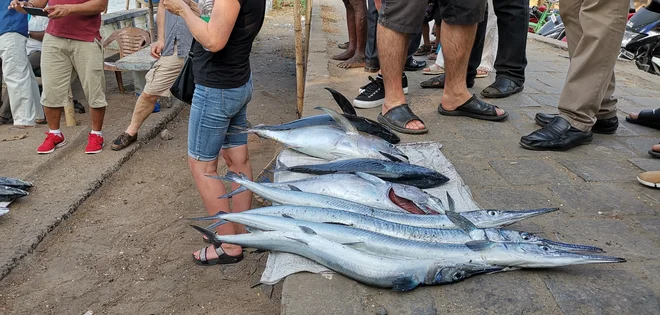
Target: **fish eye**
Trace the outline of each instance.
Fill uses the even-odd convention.
[[[453,274],[453,280],[460,280],[464,279],[464,273],[462,272],[457,272]]]
[[[546,246],[540,246],[540,247],[543,251],[547,251],[550,249]]]
[[[527,241],[531,239],[530,235],[526,233],[521,233],[521,237],[522,239]]]
[[[489,214],[487,215],[494,216],[497,214],[496,211],[492,210],[489,210],[487,213]]]

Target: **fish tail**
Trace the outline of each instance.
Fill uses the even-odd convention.
[[[187,220],[196,221],[216,220],[222,220],[222,216],[228,214],[227,212],[222,211],[218,211],[215,215],[203,217],[191,218],[187,218]]]
[[[227,199],[232,197],[247,190],[247,188],[243,186],[241,186],[236,189],[235,190],[228,193],[217,198],[220,199]]]
[[[216,239],[216,237],[215,233],[210,230],[200,227],[193,225],[189,225],[194,228],[199,232],[206,236],[209,241],[215,246],[217,247],[221,246],[222,242]]]

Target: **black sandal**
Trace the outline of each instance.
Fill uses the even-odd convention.
[[[390,109],[385,115],[379,114],[378,117],[378,121],[384,124],[390,128],[394,130],[402,133],[411,134],[423,134],[428,132],[428,128],[418,129],[411,129],[405,128],[406,124],[412,121],[417,120],[424,124],[424,123],[418,116],[413,113],[408,104],[403,104]]]
[[[500,121],[505,119],[510,115],[506,112],[500,116],[497,115],[497,106],[486,103],[473,95],[470,99],[463,104],[452,111],[448,111],[443,108],[441,103],[438,107],[438,111],[441,115],[450,116],[466,116],[472,118],[491,121]]]
[[[421,82],[420,85],[423,88],[431,88],[444,89],[445,83],[445,73],[444,73],[437,76],[427,80]],[[474,80],[473,78],[472,82],[466,82],[466,86],[471,89],[474,85]]]
[[[625,118],[627,122],[644,126],[660,130],[660,110],[656,109],[652,110],[643,110],[639,112],[637,119],[634,119],[629,116]]]
[[[201,265],[208,266],[220,264],[233,264],[242,261],[244,257],[243,252],[239,255],[235,256],[231,256],[227,254],[223,251],[221,247],[209,246],[200,249],[199,259],[195,258],[194,254],[191,256],[196,264]],[[218,258],[211,259],[207,259],[207,251],[209,247],[213,247],[215,250]]]

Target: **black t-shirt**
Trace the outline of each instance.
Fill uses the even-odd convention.
[[[222,89],[227,89],[240,87],[247,83],[251,74],[249,58],[253,42],[263,24],[266,4],[266,0],[238,0],[241,7],[234,27],[225,47],[221,50],[215,53],[206,50],[196,40],[192,48],[193,56],[193,72],[196,84],[200,84],[207,87]]]

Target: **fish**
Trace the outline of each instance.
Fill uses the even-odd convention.
[[[365,253],[336,242],[331,241],[317,235],[313,230],[303,226],[299,231],[277,231],[261,232],[255,230],[248,234],[230,235],[217,235],[210,231],[193,225],[193,227],[206,236],[216,246],[220,246],[223,242],[237,245],[265,250],[286,252],[303,256],[347,277],[367,285],[383,288],[391,288],[395,291],[409,291],[420,285],[437,285],[454,283],[475,275],[503,270],[502,267],[467,264],[445,265],[429,259],[405,259],[374,255]]]
[[[289,184],[289,190],[270,187],[250,181],[245,175],[228,172],[225,177],[208,176],[215,179],[232,181],[243,186],[266,199],[279,204],[338,209],[378,218],[387,221],[420,227],[443,228],[456,228],[453,222],[444,215],[419,215],[378,209],[350,201],[334,197],[304,192],[295,186]],[[480,228],[499,227],[509,225],[524,219],[555,211],[559,208],[543,208],[531,210],[515,211],[491,210],[481,210],[461,212],[463,216]]]
[[[439,214],[445,211],[441,200],[416,187],[383,181],[377,177],[364,173],[358,172],[354,174],[330,174],[312,177],[294,181],[274,183],[262,183],[262,185],[288,190],[290,185],[300,188],[304,192],[315,193],[340,198],[376,208],[395,211],[405,211],[417,214]],[[248,189],[243,186],[221,197],[229,198]]]
[[[333,96],[336,102],[343,111],[343,116],[350,121],[352,125],[356,127],[358,131],[382,138],[390,143],[395,144],[399,143],[401,140],[390,128],[376,121],[360,116],[358,116],[350,101],[343,95],[337,91],[326,87],[325,89],[329,91]],[[337,122],[333,119],[331,115],[325,114],[310,116],[279,125],[259,125],[254,128],[262,128],[277,131],[287,130],[305,127],[324,125],[338,126]]]
[[[392,144],[380,138],[371,135],[360,134],[356,128],[344,117],[331,109],[320,107],[315,108],[323,110],[333,118],[340,127],[328,126],[312,126],[287,130],[270,130],[263,127],[247,129],[243,132],[256,134],[261,137],[271,139],[279,142],[291,149],[310,156],[328,160],[360,158],[389,159],[407,163],[408,157]]]
[[[0,177],[0,186],[7,186],[16,188],[24,190],[28,190],[29,188],[33,187],[33,184],[19,179],[6,177]]]
[[[331,224],[308,222],[283,218],[251,216],[244,212],[239,214],[227,214],[235,219],[242,215],[241,223],[257,228],[277,228],[273,231],[295,230],[300,227],[305,227],[313,230],[320,236],[332,241],[337,242],[368,253],[403,258],[430,259],[445,264],[476,263],[482,265],[495,265],[504,267],[523,268],[547,268],[572,265],[600,263],[613,263],[626,262],[624,258],[609,256],[576,253],[552,248],[545,244],[510,242],[496,242],[484,240],[470,241],[463,243],[447,243],[429,242],[393,237],[353,227]]]
[[[385,221],[380,219],[339,210],[317,208],[307,212],[280,214],[282,218],[272,217],[273,213],[268,210],[260,210],[265,208],[259,208],[240,213],[234,213],[230,214],[220,213],[211,217],[197,218],[197,220],[213,220],[217,219],[226,220],[255,227],[261,229],[273,230],[278,228],[276,224],[294,226],[305,221],[321,223],[327,223],[340,224],[389,236],[427,242],[450,243],[466,243],[476,239],[461,229],[438,229],[417,227]],[[568,244],[547,240],[527,232],[494,228],[482,229],[484,235],[476,240],[486,240],[496,242],[508,242],[542,244],[559,250],[593,252],[604,252],[600,248],[586,245]],[[254,221],[258,221],[262,225],[256,226],[250,224]],[[212,225],[223,225],[222,221]],[[290,222],[286,218],[295,220]]]
[[[290,166],[282,165],[274,171],[287,171],[320,175],[338,173],[348,173],[363,172],[393,183],[403,184],[423,189],[438,187],[448,182],[449,178],[434,170],[418,165],[406,163],[401,163],[396,161],[368,158],[357,158],[355,159],[348,159],[319,164]]]
[[[30,193],[21,189],[16,188],[8,186],[0,186],[0,202],[10,202],[22,197],[26,196]]]
[[[0,207],[0,216],[2,216],[8,213],[9,211],[9,209],[4,207]]]

